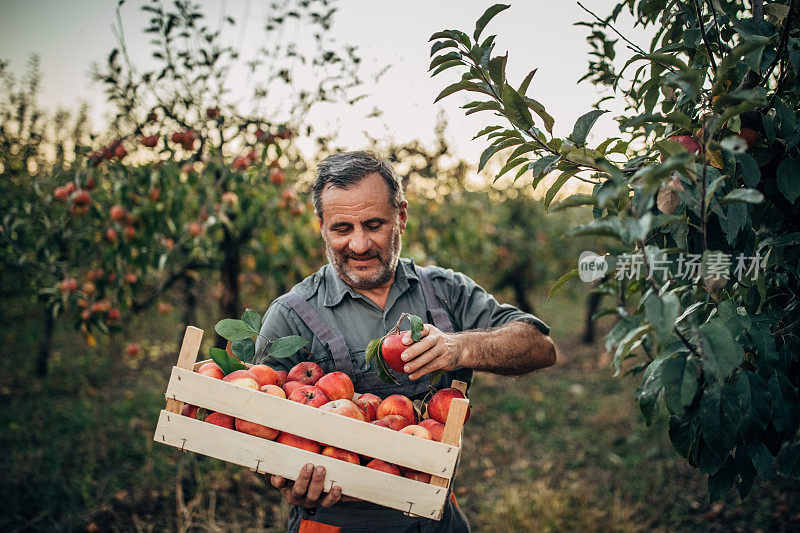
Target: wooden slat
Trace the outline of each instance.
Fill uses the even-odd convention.
[[[403,511],[413,515],[436,519],[440,517],[447,493],[445,489],[346,462],[238,432],[162,410],[153,440],[184,450],[199,453],[256,470],[282,476],[288,479],[295,479],[304,465],[308,463],[324,466],[326,470],[325,486],[328,491],[334,485],[340,486],[344,495],[366,500]]]
[[[451,401],[445,426],[442,437],[441,442],[445,444],[458,445],[460,441],[461,432],[469,405],[469,400],[461,398],[456,398]],[[450,479],[445,477],[437,476],[433,476],[430,483],[435,486],[446,487],[449,485]]]
[[[197,358],[202,340],[203,330],[192,326],[187,326],[179,354],[177,366],[183,369],[191,370],[193,367]],[[184,403],[173,399],[167,399],[166,410],[175,413],[181,413]]]
[[[466,396],[467,388],[467,383],[459,380],[453,380],[451,384],[451,387],[456,389]]]
[[[250,389],[243,388],[211,377],[174,367],[166,395],[171,398],[315,440],[319,442],[353,451],[360,454],[435,475],[450,478],[453,474],[458,455],[458,439],[448,444],[427,440],[390,430]]]

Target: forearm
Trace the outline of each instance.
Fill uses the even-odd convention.
[[[487,330],[474,330],[456,334],[459,347],[459,366],[475,370],[508,375],[517,375],[554,365],[556,358],[555,346],[551,338],[540,331],[536,326],[524,321],[515,321],[504,325]]]

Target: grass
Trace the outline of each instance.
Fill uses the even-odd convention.
[[[135,318],[125,338],[103,339],[97,348],[88,348],[82,338],[64,324],[59,327],[50,375],[40,380],[32,376],[39,321],[13,302],[0,323],[6,351],[0,362],[0,490],[4,504],[0,519],[0,531],[106,530],[175,531],[283,531],[289,510],[263,477],[219,461],[155,444],[152,439],[158,411],[163,407],[166,381],[183,327],[176,316],[148,315]],[[551,324],[560,352],[557,366],[520,378],[478,375],[471,392],[472,414],[465,430],[465,444],[455,492],[475,531],[791,531],[800,529],[800,485],[790,481],[774,482],[758,488],[742,503],[731,493],[725,501],[710,505],[705,494],[705,480],[676,454],[669,443],[664,418],[646,428],[634,400],[637,379],[613,377],[601,344],[581,346],[575,309],[582,309],[581,296],[564,293],[550,302],[539,302],[537,312]],[[133,361],[122,354],[129,336],[145,345],[145,355]],[[198,326],[213,332],[214,311],[204,308]]]

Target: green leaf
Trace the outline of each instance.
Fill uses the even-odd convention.
[[[669,421],[669,429],[668,433],[672,444],[676,451],[683,457],[688,459],[697,445],[697,434],[690,421],[682,419],[676,416],[670,416]]]
[[[578,118],[573,128],[573,131],[570,137],[577,146],[584,146],[589,132],[599,117],[609,111],[601,110],[593,110]]]
[[[561,156],[559,155],[547,155],[533,162],[528,165],[528,169],[532,171],[533,178],[537,178],[541,175],[545,175],[544,172],[551,164],[555,164],[560,160]]]
[[[736,478],[736,472],[735,463],[732,457],[729,457],[722,468],[708,478],[708,488],[709,500],[713,502],[724,498],[726,494],[730,491]]]
[[[485,166],[488,162],[492,155],[494,155],[501,147],[500,143],[496,142],[485,149],[482,153],[480,157],[478,171],[480,172]]]
[[[757,185],[761,178],[761,171],[755,159],[750,154],[736,154],[735,157],[737,164],[740,168],[742,180],[747,187],[753,188]]]
[[[784,477],[800,480],[800,445],[793,445],[785,444],[777,456],[777,470],[780,475]]]
[[[244,312],[241,318],[247,325],[256,331],[259,331],[261,326],[261,318],[260,314],[253,310],[248,308]]]
[[[452,47],[454,48],[458,48],[458,44],[455,40],[447,39],[448,40],[438,41],[433,44],[429,55],[432,57],[437,52],[443,49]]]
[[[444,370],[439,369],[434,371],[429,374],[430,386],[435,387],[439,382],[445,374]]]
[[[713,375],[720,382],[724,381],[743,359],[743,350],[741,345],[736,343],[728,329],[718,322],[707,322],[699,327],[700,336],[704,365],[704,369]]]
[[[475,105],[470,107],[468,111],[465,112],[465,115],[468,115],[483,111],[494,111],[502,113],[503,109],[499,103],[495,101],[489,101],[485,102],[480,102]]]
[[[450,68],[457,66],[464,66],[464,61],[460,60],[452,60],[446,61],[437,66],[435,70],[431,73],[431,77],[438,75],[441,72]]]
[[[765,481],[774,478],[776,471],[776,463],[775,458],[763,442],[759,441],[747,447],[747,453],[759,477]]]
[[[452,51],[435,57],[431,60],[428,70],[432,70],[436,67],[443,63],[454,60],[458,60],[463,62],[462,57],[460,53],[456,51]]]
[[[566,182],[581,169],[577,167],[574,167],[563,172],[554,182],[546,192],[544,200],[545,209],[548,210],[549,206],[556,195]]]
[[[537,101],[528,97],[524,97],[524,99],[529,108],[535,112],[544,122],[545,128],[548,132],[552,134],[552,129],[554,125],[554,120],[552,116],[547,113],[543,105]]]
[[[476,134],[472,139],[473,140],[474,140],[480,137],[488,134],[494,131],[502,129],[502,126],[487,126]]]
[[[238,359],[243,362],[252,363],[255,357],[255,343],[253,339],[248,338],[242,340],[232,341],[231,346],[231,350]]]
[[[276,339],[271,343],[269,351],[270,356],[274,358],[280,359],[289,357],[295,354],[299,350],[303,349],[308,345],[308,341],[297,335],[291,335]]]
[[[397,385],[398,383],[395,379],[391,374],[387,365],[382,355],[380,355],[375,358],[377,365],[377,369],[379,377],[381,380],[388,384],[392,384]]]
[[[613,362],[616,371],[615,376],[620,374],[622,361],[629,357],[631,351],[638,347],[643,341],[645,336],[652,331],[652,327],[648,324],[644,324],[628,332],[626,336],[622,339],[618,345],[614,355]]]
[[[474,40],[478,41],[481,33],[490,20],[499,13],[510,7],[510,5],[496,4],[487,9],[481,17],[477,20],[475,29],[473,35]]]
[[[772,414],[772,400],[768,387],[768,383],[760,376],[752,372],[744,370],[738,373],[733,381],[733,385],[738,397],[738,402],[742,417],[740,428],[740,433],[744,439],[749,440],[757,438],[762,434],[768,423]]]
[[[792,159],[785,159],[778,165],[777,172],[777,183],[779,191],[793,204],[800,194],[800,159],[794,158]]]
[[[770,377],[769,382],[769,390],[773,405],[773,411],[771,417],[771,422],[780,435],[787,437],[794,434],[800,422],[800,401],[794,387],[786,375],[782,372],[774,371]]]
[[[493,81],[496,86],[501,87],[505,82],[505,73],[508,56],[507,54],[504,56],[497,56],[491,59],[488,64],[488,68],[491,80]]]
[[[657,402],[662,393],[663,389],[662,377],[663,371],[663,365],[666,359],[657,359],[648,366],[643,375],[642,380],[642,387],[637,393],[637,397],[646,425],[650,426],[653,422],[655,418]]]
[[[502,90],[502,103],[506,111],[507,118],[516,126],[525,131],[529,129],[534,125],[532,117],[525,101],[509,84],[505,83]]]
[[[689,357],[684,353],[679,353],[666,360],[661,378],[664,388],[664,396],[667,407],[672,414],[679,414],[686,408],[691,406],[698,391],[699,368],[695,357]]]
[[[578,269],[574,268],[564,275],[560,277],[547,294],[549,300],[554,295],[556,291],[568,281],[578,275]]]
[[[530,71],[521,84],[517,92],[524,97],[531,82],[533,77],[538,69],[534,69]]]
[[[658,334],[659,342],[665,344],[671,334],[677,318],[680,308],[680,304],[677,296],[673,293],[668,293],[661,297],[654,293],[650,293],[644,301],[645,313],[648,322],[654,326]]]
[[[469,82],[462,80],[447,87],[439,93],[439,95],[435,98],[434,103],[438,102],[439,100],[460,90],[464,90],[469,86]]]
[[[734,447],[741,417],[735,391],[725,383],[721,384],[715,381],[708,384],[701,399],[698,413],[704,441],[719,453],[726,453]]]
[[[232,319],[223,319],[216,324],[215,331],[224,338],[231,341],[240,340],[253,337],[258,334],[258,329],[252,327],[246,322],[242,320]]]
[[[221,369],[225,375],[226,375],[236,370],[244,369],[248,368],[243,363],[235,358],[230,356],[227,351],[213,346],[210,350],[210,355],[212,359]]]
[[[596,196],[589,194],[579,193],[570,196],[559,202],[551,205],[548,211],[551,213],[557,212],[568,208],[591,205],[593,206],[597,204],[597,200]]]
[[[764,196],[760,191],[753,189],[735,189],[719,200],[721,204],[725,204],[733,202],[743,202],[756,204],[763,202]]]
[[[421,341],[421,333],[424,325],[422,320],[419,316],[409,314],[405,316],[411,324],[411,339],[415,342]]]
[[[381,349],[383,340],[383,336],[382,338],[374,339],[370,341],[366,349],[365,354],[365,359],[368,364],[381,353]]]

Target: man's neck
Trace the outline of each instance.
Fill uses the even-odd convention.
[[[380,287],[373,289],[361,289],[353,288],[358,292],[371,300],[379,306],[384,311],[389,292],[394,281],[394,278],[386,284]]]

